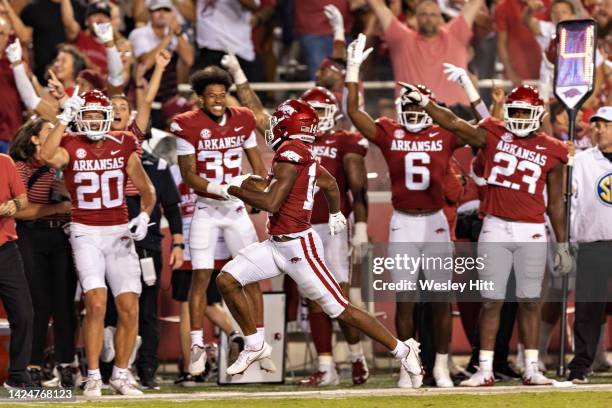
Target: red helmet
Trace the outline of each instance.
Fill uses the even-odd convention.
[[[307,103],[298,99],[289,99],[279,105],[270,118],[270,128],[266,132],[266,142],[274,151],[284,139],[298,139],[310,144],[314,141],[318,123],[318,116],[315,110]]]
[[[113,110],[111,102],[105,94],[98,90],[91,90],[81,93],[79,96],[86,101],[78,112],[76,120],[76,126],[79,133],[84,134],[90,139],[96,141],[101,139],[110,131],[113,118]],[[103,119],[84,119],[82,115],[86,112],[101,112],[103,115]]]
[[[410,132],[415,133],[420,131],[432,125],[433,122],[430,116],[421,108],[415,106],[414,103],[405,97],[407,90],[406,88],[402,87],[400,95],[395,101],[397,114],[397,121]],[[435,98],[432,91],[421,83],[415,86],[422,94],[428,96],[430,100],[435,101]]]
[[[503,107],[504,111],[504,119],[506,129],[518,137],[525,137],[538,129],[541,125],[541,121],[544,110],[544,102],[540,96],[539,91],[535,88],[529,85],[522,85],[512,90],[507,96]],[[513,117],[517,110],[525,111],[529,113],[529,117]]]
[[[332,129],[335,125],[335,121],[338,110],[338,103],[337,99],[332,92],[322,87],[315,87],[308,90],[301,96],[301,100],[306,102],[316,110],[320,109],[324,110],[324,115],[319,117],[319,123],[317,131],[319,136],[324,133]]]

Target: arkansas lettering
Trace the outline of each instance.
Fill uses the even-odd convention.
[[[118,157],[114,158],[95,160],[78,160],[74,161],[73,167],[73,171],[102,171],[107,170],[120,169],[124,168],[124,157]]]

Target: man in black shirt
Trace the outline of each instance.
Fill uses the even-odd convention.
[[[26,27],[24,34],[17,32],[18,37],[23,41],[28,42],[32,40],[34,61],[34,72],[40,82],[44,81],[45,74],[47,67],[53,60],[57,53],[56,45],[66,42],[66,37],[62,21],[61,10],[61,4],[64,0],[33,0],[27,5],[23,9],[20,16]],[[76,19],[83,25],[85,9],[77,0],[66,0],[72,4]]]

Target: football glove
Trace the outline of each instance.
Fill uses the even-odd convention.
[[[413,103],[418,105],[424,108],[429,102],[429,97],[421,93],[416,86],[399,81],[398,82],[406,91],[402,96],[408,99]]]
[[[81,107],[85,104],[85,100],[79,97],[78,93],[79,89],[78,84],[74,89],[73,95],[65,101],[62,113],[59,115],[57,117],[62,125],[67,126],[71,122],[72,122],[77,115]]]
[[[351,82],[355,83],[359,82],[359,70],[360,66],[374,49],[372,48],[365,50],[366,37],[363,33],[359,33],[357,39],[350,43],[347,49],[347,66],[345,82]]]
[[[224,55],[221,60],[221,64],[232,76],[236,85],[240,85],[246,83],[248,80],[246,76],[241,68],[240,64],[236,56],[232,53],[227,53],[229,54]]]
[[[572,268],[572,256],[569,250],[569,245],[567,242],[557,243],[557,249],[555,257],[555,271],[559,273],[562,276],[569,274]]]
[[[444,68],[444,72],[447,76],[447,80],[458,84],[464,89],[467,95],[470,102],[475,102],[480,99],[480,96],[469,77],[465,69],[462,68],[449,63],[443,63]]]
[[[343,17],[341,13],[337,7],[332,4],[327,4],[329,5],[324,6],[324,13],[328,20],[332,28],[333,32],[334,41],[345,41],[344,30],[344,24]]]
[[[229,195],[228,191],[229,185],[221,185],[209,182],[206,188],[206,192],[210,193],[211,194],[217,195],[225,199],[230,199],[233,197]]]
[[[345,229],[347,221],[343,214],[340,212],[336,212],[338,213],[329,214],[329,219],[328,224],[330,231],[330,235],[335,235],[339,233]]]
[[[6,49],[7,58],[11,64],[15,64],[21,61],[22,61],[22,48],[19,40],[15,38],[15,41],[9,45]]]
[[[113,29],[111,23],[97,23],[93,22],[93,29],[95,33],[99,40],[103,43],[112,42],[113,40]]]
[[[150,218],[148,214],[143,211],[136,217],[129,221],[128,226],[131,237],[136,241],[140,241],[144,239],[147,235],[148,225]]]

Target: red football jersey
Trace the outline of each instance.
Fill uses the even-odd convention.
[[[507,131],[502,122],[493,118],[487,118],[478,126],[487,132],[485,148],[483,148],[484,174],[487,184],[481,209],[484,213],[525,222],[543,223],[545,208],[544,190],[548,173],[559,163],[566,163],[568,158],[568,150],[564,143],[541,132],[529,137],[520,138]]]
[[[341,130],[316,139],[311,148],[316,160],[336,179],[340,192],[341,206],[341,211],[347,218],[352,210],[352,203],[348,194],[349,187],[343,165],[343,160],[346,154],[353,153],[363,156],[367,155],[368,141],[356,133],[351,133]],[[315,198],[311,222],[313,224],[328,223],[329,213],[327,204],[324,194],[317,187],[315,190]]]
[[[128,177],[126,171],[129,158],[137,149],[135,140],[132,134],[125,132],[108,132],[110,137],[106,137],[99,148],[96,142],[91,141],[84,136],[67,134],[62,138],[61,145],[68,152],[70,159],[64,171],[65,183],[71,196],[72,206],[72,222],[95,226],[110,226],[128,223],[128,214],[124,195],[126,182]]]
[[[290,140],[283,143],[276,152],[271,166],[281,162],[294,164],[298,172],[294,185],[277,213],[270,214],[268,222],[268,234],[273,235],[278,235],[296,233],[306,230],[311,227],[310,221],[313,208],[316,182],[321,173],[320,166],[308,146],[299,140]],[[273,173],[268,178],[275,177]]]
[[[241,168],[244,149],[252,148],[257,146],[255,131],[255,117],[249,109],[241,107],[232,107],[227,109],[225,119],[221,124],[214,121],[200,109],[183,113],[176,116],[171,124],[171,130],[177,137],[177,155],[197,154],[197,171],[200,176],[210,182],[218,184],[228,184],[232,178],[241,174]],[[220,197],[203,192],[195,192],[200,196],[220,199]]]
[[[455,148],[459,147],[456,141],[456,136],[436,125],[427,128],[417,133],[407,132],[405,128],[396,122],[383,116],[376,121],[377,131],[374,143],[381,149],[388,166],[392,188],[392,204],[395,209],[440,209],[444,207],[443,182],[447,172],[447,166]]]

